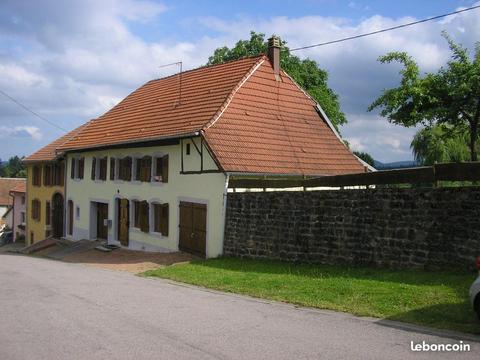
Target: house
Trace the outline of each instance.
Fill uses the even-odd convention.
[[[12,198],[12,206],[11,210],[12,218],[13,242],[25,240],[26,213],[26,179],[21,179],[24,181],[19,181],[15,187],[10,190],[10,195]]]
[[[57,156],[61,156],[66,160],[65,225],[65,237],[72,240],[101,239],[133,249],[152,251],[187,251],[204,257],[214,257],[222,254],[227,187],[230,176],[240,177],[291,176],[302,177],[364,172],[366,168],[347,148],[338,136],[321,107],[280,68],[280,50],[278,38],[271,38],[268,54],[195,69],[164,78],[150,81],[133,92],[108,112],[87,124],[73,136],[56,147]]]
[[[26,204],[27,221],[26,230],[26,243],[30,245],[51,236],[59,237],[63,237],[64,233],[64,205],[65,163],[64,158],[56,153],[56,148],[80,131],[81,126],[37,151],[26,158],[23,161],[27,169],[27,176],[26,191],[27,195]]]
[[[21,183],[26,181],[22,178],[0,178],[0,227],[5,225],[12,229],[13,225],[12,223],[13,219],[13,213],[12,215],[11,210],[13,203],[13,199],[10,195],[10,190],[14,188]]]

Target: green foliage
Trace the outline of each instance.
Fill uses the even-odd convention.
[[[344,113],[341,111],[338,96],[327,84],[328,78],[328,73],[324,70],[320,69],[315,61],[308,59],[302,60],[296,56],[292,55],[284,40],[280,40],[282,45],[281,52],[281,67],[305,90],[319,103],[337,130],[339,125],[347,124],[347,120]],[[214,51],[213,55],[209,57],[208,65],[223,63],[223,62],[237,59],[248,56],[255,56],[263,53],[267,53],[268,47],[265,38],[265,34],[252,32],[249,40],[239,40],[233,48],[224,47],[218,48]]]
[[[413,59],[404,52],[393,52],[379,58],[381,63],[399,62],[404,66],[400,72],[402,77],[400,87],[384,90],[383,94],[370,105],[369,112],[377,107],[381,109],[380,114],[385,117],[391,122],[409,127],[421,124],[430,127],[436,124],[448,124],[458,131],[467,127],[469,134],[468,142],[471,161],[477,161],[477,152],[478,128],[480,120],[480,43],[477,43],[474,56],[471,60],[467,49],[453,42],[447,34],[443,33],[452,53],[451,60],[436,73],[430,73],[420,76],[419,68]]]
[[[0,165],[0,177],[21,178],[25,178],[26,176],[26,170],[21,158],[17,156],[14,156],[9,159],[6,163]]]
[[[468,161],[470,156],[468,145],[468,132],[464,131],[458,132],[452,125],[444,124],[441,124],[430,127],[426,127],[418,131],[415,135],[412,141],[411,146],[415,159],[422,165],[432,165],[436,163],[449,162],[455,162]]]
[[[374,166],[374,160],[372,156],[366,152],[354,151],[353,153],[358,157],[367,163],[372,166]]]
[[[432,272],[417,270],[393,270],[362,267],[297,264],[274,261],[227,258],[200,260],[148,271],[143,275],[164,278],[228,292],[243,294],[260,298],[287,302],[304,306],[347,312],[362,316],[371,316],[453,330],[476,333],[480,332],[475,315],[468,301],[468,288],[476,276],[470,273],[439,271]]]

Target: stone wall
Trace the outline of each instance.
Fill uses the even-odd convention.
[[[480,188],[476,187],[458,188],[418,189],[381,189],[295,192],[253,192],[228,194],[224,249],[224,255],[254,258],[263,258],[335,264],[342,263],[403,268],[473,268],[475,256],[480,255]]]

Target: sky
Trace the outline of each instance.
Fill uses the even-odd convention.
[[[204,65],[216,47],[232,46],[240,39],[248,39],[250,31],[279,35],[293,48],[368,32],[449,12],[480,3],[466,0],[366,1],[314,0],[198,1],[70,0],[0,0],[0,89],[48,121],[41,120],[0,94],[0,160],[15,155],[28,155],[64,134],[62,129],[70,130],[89,120],[101,115],[146,81],[175,73],[176,67],[159,66],[182,60],[184,70]],[[450,52],[440,32],[445,29],[454,40],[473,51],[476,41],[480,40],[480,9],[431,22],[351,41],[295,52],[299,57],[313,59],[329,73],[329,86],[339,95],[341,106],[349,122],[339,129],[353,150],[369,152],[375,159],[384,162],[411,160],[410,142],[416,129],[391,124],[376,112],[368,112],[366,108],[386,89],[397,86],[400,78],[398,64],[379,64],[378,57],[390,51],[407,51],[418,63],[422,72],[436,71],[449,60]]]

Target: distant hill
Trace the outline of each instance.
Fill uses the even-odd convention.
[[[398,169],[405,168],[417,167],[420,166],[416,161],[400,161],[387,163],[383,163],[379,161],[375,160],[374,161],[374,167],[378,170]]]

